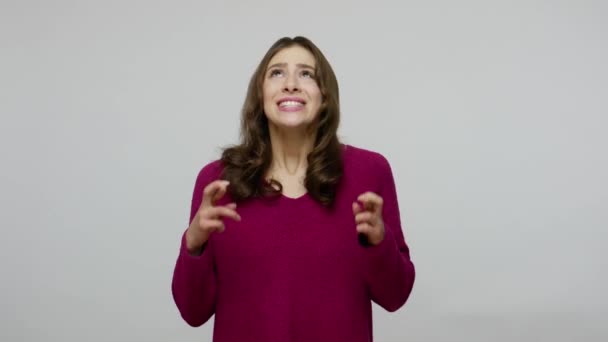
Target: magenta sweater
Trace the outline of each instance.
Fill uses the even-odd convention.
[[[186,251],[184,233],[173,276],[172,291],[174,300],[184,320],[192,326],[199,326],[206,322],[215,314],[213,336],[213,341],[220,342],[238,341],[291,342],[298,341],[365,342],[372,341],[372,301],[391,312],[403,307],[413,287],[415,272],[403,234],[394,180],[389,163],[381,154],[345,144],[344,155],[344,175],[336,197],[335,207],[330,210],[317,203],[307,194],[298,198],[280,197],[276,200],[260,199],[248,200],[239,204],[237,211],[243,219],[239,222],[225,218],[226,231],[212,234],[201,256],[192,256]],[[384,240],[376,246],[364,247],[358,242],[352,205],[358,196],[367,191],[377,192],[384,200],[383,216],[386,232]],[[210,182],[219,178],[222,167],[217,159],[203,167],[196,180],[192,198],[190,222],[194,216],[201,202],[204,187]],[[232,202],[227,194],[216,204],[220,205]]]

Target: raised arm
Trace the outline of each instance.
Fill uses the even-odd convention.
[[[382,198],[382,219],[385,231],[384,238],[380,243],[366,248],[368,265],[366,274],[368,287],[373,301],[388,311],[392,312],[397,310],[405,304],[412,290],[415,278],[415,268],[410,258],[409,249],[405,241],[402,229],[396,189],[392,172],[389,162],[380,154],[376,171],[381,183],[378,195]]]
[[[212,233],[224,230],[223,217],[230,217],[237,220],[241,220],[235,210],[237,206],[233,203],[223,206],[216,206],[215,202],[225,194],[228,182],[217,180],[219,175],[217,162],[208,165],[200,171],[196,181],[192,197],[189,225],[188,229],[183,233],[178,257],[175,265],[172,283],[172,292],[174,300],[181,315],[186,322],[192,326],[199,326],[208,321],[215,311],[217,285],[216,280]]]

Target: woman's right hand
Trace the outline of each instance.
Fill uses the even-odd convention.
[[[207,242],[211,234],[215,232],[223,232],[225,228],[223,221],[224,216],[238,221],[242,220],[240,216],[236,211],[236,203],[230,203],[224,206],[215,206],[215,202],[225,195],[229,182],[224,180],[217,180],[210,183],[205,187],[201,204],[190,225],[186,232],[186,246],[189,253],[196,255],[201,255],[203,245]]]

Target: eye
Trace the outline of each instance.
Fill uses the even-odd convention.
[[[302,71],[301,75],[304,77],[310,78],[314,78],[314,74],[309,70],[306,70]]]
[[[269,75],[270,77],[274,77],[282,75],[282,70],[278,69],[274,69],[270,71]]]

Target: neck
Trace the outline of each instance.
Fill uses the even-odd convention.
[[[284,129],[280,129],[271,125],[269,128],[270,138],[272,149],[272,161],[269,172],[277,172],[286,173],[290,175],[305,174],[307,166],[307,157],[314,147],[314,140],[315,136],[314,132],[310,132],[303,130],[298,130],[294,129],[289,131]]]

